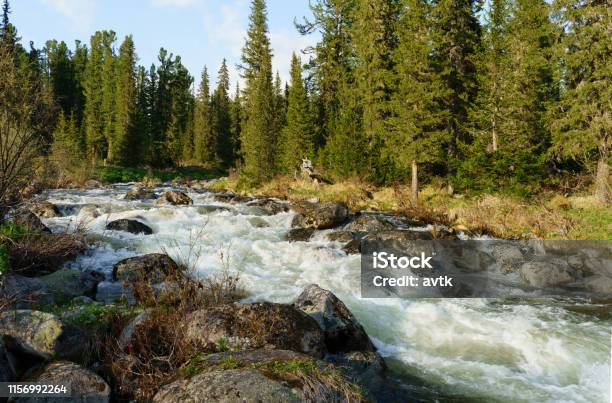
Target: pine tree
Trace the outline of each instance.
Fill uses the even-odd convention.
[[[84,84],[88,58],[88,50],[86,46],[82,45],[80,41],[75,41],[75,49],[71,60],[74,77],[74,83],[72,99],[73,99],[73,109],[75,116],[77,126],[81,132],[81,137],[84,137],[83,122],[85,103]],[[84,138],[81,145],[84,147]]]
[[[422,164],[430,171],[436,166],[445,163],[445,151],[444,144],[447,144],[446,133],[442,128],[446,113],[438,103],[437,96],[443,90],[443,82],[432,64],[431,56],[432,17],[430,4],[425,0],[403,0],[403,12],[398,24],[398,45],[393,54],[397,81],[391,104],[392,108],[391,130],[385,141],[383,156],[391,160],[396,168],[402,172],[415,169]],[[413,190],[413,194],[418,192],[418,182]]]
[[[467,126],[469,112],[477,94],[478,86],[476,71],[476,56],[480,47],[481,27],[476,15],[480,8],[481,2],[477,0],[436,0],[434,4],[432,25],[433,29],[432,44],[433,42],[432,56],[444,86],[436,96],[440,99],[443,107],[449,112],[443,126],[449,135],[447,167],[450,173],[454,173],[460,157],[460,145],[470,143],[470,138]]]
[[[70,52],[65,42],[59,42],[54,40],[46,42],[45,50],[50,78],[50,81],[55,101],[60,107],[65,115],[69,115],[75,107],[75,92],[76,84]]]
[[[274,131],[280,134],[285,126],[286,122],[287,104],[287,100],[285,96],[279,72],[277,71],[275,76],[274,83]]]
[[[10,21],[10,17],[11,11],[10,6],[8,0],[4,0],[2,8],[2,24],[0,27],[0,41],[14,56],[17,49],[17,45],[20,39],[17,35],[17,31],[14,25]]]
[[[112,162],[123,166],[128,165],[136,165],[138,162],[132,148],[135,143],[135,108],[137,104],[136,81],[136,57],[134,43],[131,36],[127,36],[120,47],[118,59],[116,65],[116,74],[115,103],[112,138],[113,137],[112,145],[114,149],[108,154],[112,154],[113,158]]]
[[[136,101],[134,119],[134,134],[130,148],[135,160],[141,163],[150,164],[149,152],[151,145],[151,121],[153,94],[150,76],[147,71],[143,66],[138,66],[136,76]]]
[[[250,23],[242,58],[244,64],[242,68],[244,77],[246,81],[244,120],[241,133],[241,144],[244,161],[244,168],[242,172],[245,178],[254,183],[259,183],[272,177],[275,166],[275,156],[277,137],[274,112],[275,112],[274,91],[272,79],[272,57],[268,35],[265,0],[252,0]]]
[[[230,84],[229,79],[229,72],[224,58],[218,73],[217,86],[212,97],[211,107],[212,119],[212,130],[217,141],[217,150],[216,152],[224,166],[230,166],[234,159],[234,147],[231,135],[231,125],[229,88]]]
[[[230,141],[232,149],[233,162],[237,162],[239,160],[241,147],[240,144],[240,139],[242,116],[243,113],[241,93],[239,83],[236,83],[235,93],[234,98],[231,102],[230,107]]]
[[[295,53],[293,53],[291,64],[291,84],[288,91],[288,97],[287,123],[282,133],[281,140],[281,152],[279,165],[283,171],[291,173],[300,165],[302,157],[312,159],[314,152],[314,123],[310,109],[309,102],[302,78],[302,70],[301,61]]]
[[[574,160],[595,171],[595,195],[603,202],[612,202],[612,194],[610,174],[612,139],[612,83],[610,79],[612,75],[612,45],[609,38],[610,16],[610,8],[606,1],[598,0],[581,1],[573,0],[556,0],[555,7],[560,13],[560,22],[566,28],[557,50],[564,62],[564,89],[559,105],[553,109],[550,118],[553,136],[552,156],[559,160]]]
[[[212,120],[210,106],[210,89],[208,72],[205,66],[202,72],[201,80],[197,96],[194,120],[194,156],[199,162],[213,164],[216,159],[216,143],[213,136],[212,125]]]

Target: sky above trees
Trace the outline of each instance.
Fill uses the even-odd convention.
[[[113,29],[119,38],[132,33],[140,63],[147,66],[156,61],[160,46],[181,56],[184,64],[196,77],[196,87],[200,78],[198,73],[205,64],[213,72],[218,71],[223,57],[227,58],[231,81],[235,82],[238,77],[236,66],[239,62],[247,27],[250,2],[245,0],[38,0],[19,0],[11,3],[13,24],[17,25],[25,47],[32,40],[36,47],[42,47],[49,38],[66,41],[73,49],[75,38],[88,43],[92,33],[98,30]],[[316,36],[301,36],[294,27],[293,19],[311,15],[307,0],[269,0],[268,7],[271,44],[274,56],[272,69],[279,72],[284,82],[289,81],[291,56],[294,50],[298,51],[316,42]]]

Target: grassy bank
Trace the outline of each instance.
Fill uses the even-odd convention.
[[[290,200],[316,198],[322,201],[343,201],[353,210],[372,210],[391,211],[431,222],[442,222],[460,230],[467,230],[477,233],[484,233],[504,238],[528,238],[534,236],[545,239],[582,239],[587,240],[612,239],[612,206],[599,203],[590,195],[576,195],[568,197],[550,192],[531,197],[510,196],[501,194],[449,194],[444,190],[431,186],[422,189],[418,206],[410,201],[410,190],[408,186],[378,187],[363,182],[357,179],[349,180],[329,185],[318,185],[310,181],[295,179],[291,177],[278,177],[261,187],[239,190],[237,178],[222,179],[210,186],[215,190],[240,191],[244,193],[277,197]]]

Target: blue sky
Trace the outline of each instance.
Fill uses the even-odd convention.
[[[87,43],[95,30],[113,29],[121,40],[127,34],[133,34],[140,63],[147,66],[156,61],[160,46],[179,56],[198,81],[203,66],[207,65],[214,83],[223,56],[228,59],[233,86],[238,76],[235,66],[239,61],[247,25],[251,0],[11,0],[12,11],[11,20],[16,25],[25,47],[32,40],[38,48],[42,47],[47,39],[64,40],[72,49],[75,38]],[[293,25],[294,17],[311,16],[307,0],[267,0],[271,41],[274,54],[274,68],[279,71],[284,81],[288,79],[291,52],[313,44],[315,38],[299,36]]]

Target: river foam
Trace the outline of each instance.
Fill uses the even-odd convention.
[[[477,299],[432,300],[364,299],[360,297],[359,255],[347,256],[341,249],[341,243],[330,242],[318,234],[309,242],[288,243],[283,239],[289,229],[293,213],[256,217],[243,205],[232,205],[215,202],[211,193],[189,193],[195,205],[154,207],[153,202],[127,201],[121,199],[130,186],[125,185],[106,189],[49,192],[45,199],[62,207],[67,216],[44,221],[55,230],[82,225],[99,238],[100,244],[69,265],[81,269],[94,269],[110,275],[113,265],[120,259],[146,253],[166,251],[175,259],[189,260],[198,274],[204,276],[219,272],[225,265],[240,273],[241,283],[252,295],[248,300],[268,300],[276,302],[291,302],[307,284],[314,283],[331,290],[350,308],[371,336],[382,355],[390,359],[394,370],[408,379],[419,378],[444,395],[470,400],[503,401],[608,402],[610,387],[610,319],[575,312],[566,308],[580,302],[573,301],[512,299],[508,301]],[[107,222],[121,218],[136,218],[152,228],[155,234],[147,236],[104,230]]]

